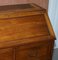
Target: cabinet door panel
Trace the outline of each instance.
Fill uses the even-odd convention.
[[[13,52],[12,48],[8,48],[4,49],[0,49],[0,60],[13,60]]]
[[[34,51],[30,49],[31,50],[26,50],[18,51],[17,49],[16,56],[16,60],[35,60],[33,59],[36,57],[37,53],[38,52],[34,50]],[[30,58],[31,59],[29,59],[29,58]]]
[[[20,47],[17,47],[16,50],[16,60],[43,60],[39,57],[47,55],[48,46],[47,48],[47,46],[37,47],[39,46],[35,47],[31,47],[33,48],[28,47],[30,48],[20,49]],[[44,56],[43,58],[45,59]]]

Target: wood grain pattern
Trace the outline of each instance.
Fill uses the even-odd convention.
[[[5,10],[1,11],[0,9],[1,14],[0,12],[0,60],[52,60],[53,49],[54,45],[55,35],[50,22],[47,14],[45,9],[42,8],[34,4],[31,4],[31,6],[35,7],[33,8],[29,9],[31,8],[21,9],[21,8],[17,10],[15,9],[16,10],[11,9],[13,10],[9,9],[9,10],[7,9],[4,11]],[[14,7],[16,6],[16,8],[17,8],[16,4]],[[22,8],[24,8],[23,6]]]
[[[5,18],[8,18],[9,19],[9,18],[15,18],[15,17],[24,17],[24,16],[36,15],[44,12],[44,9],[39,6],[37,6],[36,4],[32,4],[30,3],[30,4],[19,4],[19,5],[17,4],[17,5],[6,5],[6,6],[0,6],[0,19],[5,19]],[[26,6],[26,5],[28,5]],[[38,10],[40,10],[38,11]],[[38,12],[37,11],[38,11]],[[39,12],[40,11],[40,12]]]
[[[50,20],[47,14],[47,10],[45,14],[44,15],[46,20],[46,24],[47,23],[50,34],[51,38],[55,39],[56,41],[55,33],[53,32],[53,28],[51,24]]]
[[[48,45],[41,46],[41,48],[38,44],[36,47],[36,43],[34,47],[33,45],[32,49],[30,45],[29,48],[28,45],[23,46],[25,47],[27,48],[22,49],[22,46],[21,48],[19,47],[16,48],[16,60],[20,60],[18,59],[25,60],[39,60],[37,59],[41,60],[45,58],[43,57],[42,59],[39,57],[47,55]],[[45,59],[47,59],[46,57]],[[26,47],[26,46],[27,46],[27,47]]]
[[[13,40],[18,39],[31,37],[35,36],[39,36],[43,35],[41,36],[45,35],[49,35],[49,32],[45,22],[45,19],[43,15],[36,15],[34,16],[30,17],[32,16],[20,18],[10,19],[12,20],[9,19],[5,20],[7,19],[1,20],[0,21],[0,40]],[[41,21],[42,21],[42,22],[41,23]],[[42,26],[43,26],[43,27],[42,28]],[[43,29],[44,29],[44,30],[43,31]]]
[[[0,60],[13,60],[14,58],[13,59],[14,54],[13,56],[13,52],[12,48],[9,48],[5,49],[0,49]]]

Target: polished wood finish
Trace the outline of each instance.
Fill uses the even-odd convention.
[[[43,56],[47,55],[48,45],[48,44],[49,43],[45,42],[47,44],[43,44],[43,45],[42,47],[40,43],[40,45],[37,43],[33,43],[28,46],[28,44],[20,46],[21,47],[17,46],[19,47],[16,47],[16,60],[20,60],[18,59],[25,60],[38,60],[36,59],[42,60],[41,57],[42,56]],[[30,45],[31,45],[31,46],[30,47]],[[32,45],[33,45],[33,46],[32,47]]]
[[[13,56],[14,53],[12,48],[6,48],[4,49],[0,49],[0,60],[13,60],[15,58],[13,57],[14,55]]]
[[[26,4],[26,6],[25,4],[23,8],[22,6],[24,5],[19,5],[5,6],[1,7],[0,10],[1,14],[0,12],[0,60],[52,60],[53,49],[55,37],[55,35],[53,31],[52,27],[47,14],[46,10],[34,4]],[[6,8],[6,10],[2,10],[4,9]],[[13,8],[15,9],[10,9]],[[9,10],[8,8],[9,6]],[[20,8],[17,8],[18,7]]]

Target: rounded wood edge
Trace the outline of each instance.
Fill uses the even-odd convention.
[[[52,27],[52,25],[49,18],[47,11],[46,12],[45,14],[44,14],[47,25],[50,33],[51,38],[55,40],[56,40],[56,37],[54,31]]]

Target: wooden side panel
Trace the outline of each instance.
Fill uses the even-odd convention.
[[[14,57],[13,52],[12,48],[8,48],[6,49],[0,49],[0,60],[13,60],[13,55]]]
[[[53,52],[54,48],[54,41],[50,41],[49,45],[48,54],[48,59],[51,60],[52,60],[53,53],[54,51]]]
[[[27,47],[25,46],[23,46],[27,48],[19,47],[16,48],[16,54],[15,52],[16,56],[16,60],[43,60],[41,59],[46,60],[47,60],[47,56],[46,58],[48,50],[48,44],[46,45],[40,46],[36,46],[36,45],[32,47],[27,45]]]

